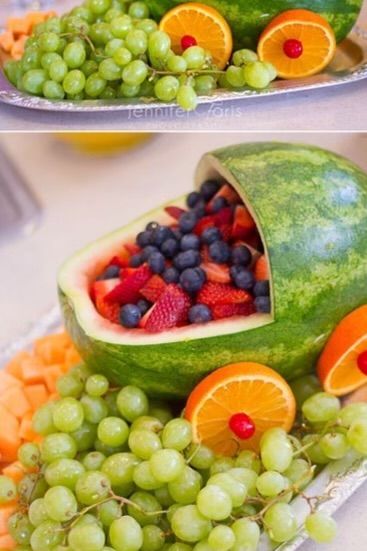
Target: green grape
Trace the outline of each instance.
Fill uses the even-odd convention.
[[[289,467],[283,473],[285,477],[290,480],[292,484],[297,486],[299,490],[304,489],[312,479],[314,470],[305,459],[297,458],[293,459]]]
[[[113,29],[113,21],[111,25],[105,22],[98,22],[91,26],[89,35],[95,46],[105,46],[110,40],[114,38]]]
[[[64,458],[68,458],[73,459],[77,452],[77,447],[75,441],[69,434],[61,433],[56,433],[45,436],[44,440],[40,443],[41,454],[42,460],[47,463],[51,463],[58,459]]]
[[[143,534],[142,529],[136,520],[130,516],[126,515],[112,522],[109,531],[109,538],[113,547],[117,551],[136,551],[140,550],[143,544]]]
[[[151,469],[153,476],[159,481],[163,483],[170,482],[179,476],[183,472],[185,465],[184,457],[177,450],[169,449],[163,449],[155,452],[149,460]]]
[[[38,444],[30,443],[24,443],[18,450],[18,458],[21,463],[26,467],[31,468],[36,467],[39,465],[41,457],[40,450]]]
[[[228,493],[220,487],[215,484],[204,487],[199,493],[197,499],[197,507],[201,514],[210,519],[217,521],[226,519],[230,516],[232,509],[232,502]]]
[[[77,69],[82,66],[86,59],[86,51],[84,45],[80,42],[72,42],[67,45],[63,53],[63,58],[66,63],[70,69]]]
[[[182,55],[185,60],[187,64],[188,69],[200,69],[204,65],[205,61],[205,51],[202,47],[198,46],[191,46],[184,51]]]
[[[156,490],[162,486],[162,482],[157,479],[153,474],[149,461],[145,461],[138,464],[134,470],[133,477],[134,483],[140,488],[144,490]]]
[[[186,420],[181,418],[177,418],[169,421],[165,426],[162,433],[162,443],[165,448],[177,449],[177,451],[181,451],[185,449],[191,443],[192,439],[192,427],[190,422]]]
[[[293,538],[297,531],[297,522],[291,507],[285,503],[274,503],[266,512],[264,516],[264,523],[268,531],[270,536],[275,542],[280,543],[287,541]]]
[[[11,60],[4,63],[4,71],[9,81],[10,81],[15,87],[20,76],[20,62],[19,62]]]
[[[98,15],[104,14],[111,6],[111,0],[88,0],[88,1],[87,5],[89,9],[93,14]]]
[[[149,403],[146,395],[140,388],[130,385],[123,387],[117,397],[117,406],[121,415],[126,419],[131,422],[143,415],[147,415],[149,410]],[[134,85],[135,84],[126,82],[128,84]]]
[[[330,462],[329,458],[325,455],[320,446],[319,436],[315,434],[310,434],[303,437],[302,443],[307,447],[306,452],[312,463],[320,464],[326,464]]]
[[[259,474],[261,467],[261,461],[257,454],[250,450],[243,450],[238,455],[235,460],[235,467],[242,467],[250,469],[254,471]]]
[[[123,67],[130,63],[132,59],[132,55],[130,51],[126,48],[125,47],[121,47],[115,51],[113,55],[113,59],[116,64],[121,67]]]
[[[106,457],[117,454],[117,453],[124,452],[126,448],[126,446],[120,446],[116,447],[108,446],[107,445],[103,443],[97,438],[94,443],[94,447],[96,451],[103,453]]]
[[[42,94],[43,86],[47,78],[47,72],[42,69],[32,69],[28,71],[23,75],[23,87],[28,93],[38,95]]]
[[[64,98],[65,94],[65,93],[62,86],[58,83],[53,81],[54,80],[49,80],[44,83],[43,88],[43,94],[45,98],[53,100],[60,100]]]
[[[131,483],[133,480],[134,470],[141,461],[136,456],[131,453],[123,452],[112,455],[105,460],[101,470],[109,479],[113,487]]]
[[[167,520],[170,525],[171,525],[173,516],[178,509],[182,508],[181,504],[175,503],[170,506],[169,507],[167,513]]]
[[[56,521],[65,522],[71,519],[76,513],[78,508],[78,504],[72,491],[68,488],[61,486],[56,486],[48,489],[44,497],[44,503],[48,517]]]
[[[268,70],[269,76],[271,81],[275,80],[277,77],[277,71],[275,67],[272,63],[268,62],[262,62],[264,67]],[[320,385],[319,384],[318,390],[320,389]]]
[[[41,63],[42,53],[40,49],[36,46],[34,46],[29,48],[25,51],[23,56],[20,62],[21,69],[24,73],[31,70],[38,69],[41,67]]]
[[[180,85],[177,95],[177,102],[181,108],[187,111],[190,111],[195,109],[197,105],[198,99],[195,90],[191,86],[187,85]]]
[[[98,72],[92,74],[87,78],[85,88],[86,93],[89,97],[93,98],[97,98],[101,96],[107,85],[106,80],[100,76]]]
[[[81,382],[85,383],[87,379],[92,373],[91,370],[84,364],[82,363],[75,366],[70,369],[69,374],[73,376],[78,378]]]
[[[117,399],[118,391],[108,392],[105,397],[104,395],[104,400],[107,405],[108,409],[108,415],[113,416],[117,417],[121,415],[120,414],[117,407],[117,402],[116,404]],[[112,85],[110,85],[106,88],[109,88],[115,90]]]
[[[231,499],[233,507],[240,507],[244,502],[246,498],[247,493],[247,489],[245,484],[240,481],[236,479],[228,473],[217,473],[209,478],[207,482],[207,486],[214,485],[219,486],[223,490],[227,492]]]
[[[125,43],[123,39],[115,38],[114,38],[107,43],[105,47],[105,54],[109,57],[113,57],[115,52],[119,49],[123,47]],[[108,387],[107,385],[107,389],[108,391]],[[98,394],[96,395],[100,395],[102,394]],[[108,380],[107,383],[108,385]],[[88,390],[87,391],[89,394]]]
[[[167,485],[165,485],[155,490],[154,494],[159,503],[165,508],[166,508],[173,504],[176,500],[172,497]],[[175,480],[173,482],[169,484],[174,484]],[[200,474],[199,477],[201,479]],[[178,479],[180,478],[179,476]]]
[[[68,94],[74,95],[78,94],[84,90],[86,80],[84,74],[79,70],[71,70],[66,76],[63,81],[63,85],[64,91]],[[86,412],[84,412],[87,420],[87,416]]]
[[[79,502],[85,505],[92,505],[108,497],[111,487],[110,481],[104,472],[97,471],[87,471],[80,476],[76,483],[75,490],[76,495]]]
[[[166,63],[167,67],[168,70],[177,73],[184,73],[187,69],[187,64],[185,59],[181,56],[177,55],[173,55],[168,58]]]
[[[275,428],[276,429],[270,429],[265,432],[260,442],[261,458],[265,469],[281,472],[285,471],[289,466],[293,458],[293,449],[285,431],[284,430]]]
[[[45,503],[44,498],[38,498],[31,503],[29,507],[28,514],[29,519],[31,523],[35,528],[44,522],[49,519]]]
[[[337,526],[335,520],[325,513],[321,512],[316,512],[311,514],[306,518],[305,525],[306,530],[309,536],[318,543],[330,543],[334,538],[336,534]]]
[[[151,98],[149,97],[154,97],[154,87],[157,80],[156,76],[155,78],[149,77],[148,79],[144,81],[140,87],[139,93],[140,97],[146,97]]]
[[[362,418],[353,422],[352,423],[348,431],[347,436],[348,441],[355,450],[363,455],[367,455],[367,418],[363,417]]]
[[[367,405],[366,401],[361,403],[351,403],[346,406],[339,412],[338,419],[343,426],[348,427],[355,421],[357,421],[361,418],[367,418]]]
[[[228,526],[223,525],[219,525],[214,527],[209,534],[208,539],[209,546],[216,551],[227,551],[233,547],[235,543],[236,539],[235,535],[232,529]]]
[[[312,423],[326,423],[332,420],[338,415],[340,408],[340,402],[338,398],[324,392],[320,392],[313,395],[304,402],[302,406],[302,412],[306,419]]]
[[[258,56],[257,56],[256,52],[253,51],[249,49],[242,49],[234,52],[232,58],[232,62],[235,66],[239,67],[258,60]]]
[[[130,432],[128,443],[131,450],[136,456],[142,459],[149,459],[154,453],[162,448],[162,445],[159,436],[151,431],[145,430],[134,430]]]
[[[60,42],[59,43],[60,45],[57,53],[58,53],[62,56],[64,50],[67,44],[67,42],[65,38],[60,38]]]
[[[144,18],[135,23],[135,28],[143,31],[148,35],[152,34],[154,32],[158,29],[158,25],[157,24],[153,19]]]
[[[88,450],[93,447],[94,442],[96,438],[97,430],[96,425],[88,422],[89,421],[84,421],[80,428],[73,432],[71,434],[76,443],[78,451],[80,452]]]
[[[176,502],[183,505],[186,505],[194,503],[200,491],[202,484],[202,477],[198,472],[187,466],[186,465],[181,474],[171,482],[168,485],[169,493]]]
[[[228,470],[227,473],[228,474],[240,482],[246,487],[248,495],[253,496],[257,493],[256,487],[256,483],[258,476],[256,472],[250,469],[246,468],[241,468],[237,467]]]
[[[316,375],[308,375],[297,378],[290,383],[291,388],[296,399],[297,409],[301,410],[304,402],[313,395],[321,390],[320,381]]]
[[[125,44],[126,46],[134,56],[138,56],[144,54],[148,47],[148,38],[145,32],[137,29],[132,29],[134,30],[129,31],[125,38]]]
[[[48,488],[48,486],[44,478],[35,473],[31,473],[25,475],[18,484],[17,490],[21,500],[26,503],[30,503],[36,499],[43,497]]]
[[[150,34],[148,40],[148,48],[149,56],[158,59],[162,60],[166,59],[171,47],[171,40],[168,34],[162,31],[157,30]]]
[[[165,542],[165,535],[163,531],[160,527],[151,524],[143,527],[142,531],[143,535],[143,543],[140,551],[159,551],[163,546]]]
[[[9,533],[16,543],[20,545],[29,545],[31,537],[34,528],[30,522],[28,516],[22,513],[18,512],[10,516],[8,520],[8,524],[7,528]]]
[[[129,504],[127,508],[128,514],[136,520],[142,527],[149,524],[158,524],[160,517],[159,513],[161,510],[160,504],[154,496],[147,492],[142,491],[138,491],[131,495],[129,499],[132,503],[136,504],[136,506]]]
[[[210,93],[217,88],[217,83],[214,77],[210,75],[201,75],[196,77],[195,78],[195,90],[198,94],[202,94],[205,95]]]
[[[57,380],[57,389],[61,396],[71,396],[77,398],[80,396],[83,390],[83,385],[77,379],[70,375],[66,375]],[[52,80],[58,83],[62,82],[68,73],[68,69],[67,65],[64,60],[60,59],[52,62],[49,68],[49,75]]]
[[[256,62],[251,62],[244,66],[243,72],[246,83],[251,87],[257,89],[261,89],[266,88],[269,84],[271,79],[269,73],[268,69],[259,61],[254,61]]]
[[[32,420],[32,426],[33,430],[44,437],[57,431],[53,423],[53,415],[54,403],[50,402],[40,407],[35,413]]]
[[[234,65],[231,65],[227,68],[226,73],[226,79],[230,86],[235,87],[242,87],[246,84],[243,69]]]
[[[200,470],[204,470],[211,469],[212,465],[214,464],[215,458],[214,452],[206,446],[192,443],[189,447],[186,452],[187,457],[191,466],[195,468]]]
[[[50,52],[42,55],[41,60],[41,65],[44,70],[49,71],[51,64],[56,61],[62,61],[62,58],[58,53],[54,52]]]
[[[98,519],[102,522],[103,526],[109,527],[113,521],[121,517],[122,513],[121,506],[122,505],[113,499],[105,502],[98,506]]]
[[[168,547],[166,550],[164,547],[164,551],[192,551],[193,547],[189,545],[181,542],[176,542]]]
[[[95,523],[83,525],[77,525],[72,528],[71,529],[68,536],[68,541],[69,545],[73,551],[79,551],[83,550],[94,551],[102,551],[104,547],[106,537],[102,528]]]
[[[162,101],[172,101],[176,97],[179,87],[179,83],[178,79],[172,76],[164,76],[157,81],[154,87],[154,92],[157,98]]]
[[[71,12],[72,15],[79,18],[84,20],[89,23],[93,23],[94,17],[92,13],[86,6],[82,5],[83,6],[78,6],[74,8]]]
[[[129,32],[133,29],[133,23],[131,17],[127,15],[122,15],[119,17],[114,19],[111,23],[111,32],[113,37],[120,38],[125,38]]]
[[[68,33],[77,34],[75,33],[81,34],[88,35],[90,30],[89,24],[83,19],[78,17],[72,16],[70,16],[66,19],[65,24],[65,32]]]
[[[36,528],[32,534],[30,542],[33,551],[54,551],[56,546],[62,543],[64,536],[61,524],[55,521],[49,520],[43,522],[38,526]]]
[[[85,471],[84,466],[78,461],[73,459],[63,458],[54,461],[47,466],[45,470],[45,478],[49,486],[53,487],[56,486],[64,486],[74,491],[76,484],[76,482]]]
[[[212,551],[212,549],[210,545],[209,544],[207,539],[204,539],[200,541],[194,546],[193,551]]]
[[[118,80],[121,76],[121,70],[120,66],[116,64],[112,58],[108,58],[100,62],[99,68],[99,74],[104,80],[109,81]]]
[[[129,16],[133,18],[134,19],[141,19],[148,18],[149,16],[149,9],[146,3],[142,1],[135,1],[130,4],[128,12]]]
[[[349,446],[347,438],[344,434],[335,432],[331,433],[328,433],[323,436],[320,441],[320,448],[329,459],[335,460],[340,459],[346,455],[349,450]]]
[[[132,423],[131,427],[131,431],[138,430],[146,430],[151,431],[155,433],[160,433],[164,427],[160,420],[154,417],[146,415],[138,418]]]
[[[186,542],[193,543],[197,542],[207,537],[212,529],[212,522],[202,515],[196,505],[187,505],[177,509],[172,516],[171,523],[172,529],[176,537]]]
[[[212,463],[210,466],[210,474],[211,476],[218,473],[225,472],[226,472],[235,467],[235,462],[233,458],[229,457],[222,456],[215,457],[213,453],[214,452],[211,452],[213,457]],[[195,467],[198,468],[202,468],[200,467]]]
[[[158,419],[164,425],[173,417],[172,413],[169,407],[163,401],[157,400],[151,400],[150,402],[149,415],[154,417]]]
[[[0,475],[0,504],[3,504],[14,500],[17,494],[17,491],[16,486],[13,480],[8,477],[4,475]]]
[[[58,50],[59,46],[59,35],[54,32],[44,32],[39,36],[38,41],[39,46],[43,52],[55,52]]]
[[[281,474],[275,471],[267,471],[258,476],[256,483],[257,490],[262,496],[267,497],[274,497],[279,494],[284,490],[286,486],[285,479]]]
[[[89,453],[83,458],[82,463],[86,470],[90,471],[91,470],[100,470],[106,458],[106,456],[102,453],[98,451],[93,451]]]
[[[107,417],[101,421],[98,426],[98,432],[97,430],[98,437],[104,444],[115,447],[123,445],[128,439],[129,435],[129,427],[126,422],[122,419],[118,417]],[[135,453],[133,449],[133,453]]]
[[[105,13],[104,17],[104,21],[108,23],[111,23],[114,19],[118,17],[124,13],[122,6],[119,4],[112,7]]]
[[[71,397],[67,397],[59,400],[55,405],[53,412],[53,421],[55,426],[59,431],[66,432],[73,432],[80,428],[84,420],[84,413],[83,408],[79,401]]]
[[[44,32],[46,32],[46,27],[45,22],[41,22],[36,25],[35,26],[33,29],[33,34],[38,37],[39,36]]]
[[[84,410],[85,419],[90,423],[97,424],[101,422],[108,414],[108,409],[107,405],[104,400],[100,397],[94,397],[87,395],[83,395],[80,400]]]
[[[232,524],[231,528],[235,536],[236,545],[234,549],[238,549],[238,551],[242,549],[246,549],[246,551],[254,551],[257,549],[260,537],[260,528],[256,522],[245,518],[243,518],[236,521]]]
[[[55,16],[56,17],[52,17],[46,21],[45,22],[45,27],[46,31],[51,32],[58,34],[62,32],[61,26],[61,22],[60,18]]]

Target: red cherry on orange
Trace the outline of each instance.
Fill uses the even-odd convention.
[[[181,39],[181,44],[182,50],[186,50],[188,48],[192,46],[196,46],[197,45],[197,41],[196,40],[193,36],[189,35],[184,35]]]
[[[363,351],[357,358],[357,364],[360,371],[365,375],[367,375],[367,351]]]
[[[303,51],[303,46],[302,42],[296,39],[287,39],[283,44],[283,50],[286,56],[293,59],[299,58],[302,55]]]
[[[256,428],[254,423],[248,415],[244,413],[237,413],[233,414],[229,420],[229,427],[234,434],[239,438],[244,440],[250,438],[254,435]]]

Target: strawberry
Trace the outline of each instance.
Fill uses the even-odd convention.
[[[106,296],[118,285],[120,280],[117,278],[112,279],[95,281],[92,286],[91,292],[91,296],[95,303],[96,309],[101,316],[105,318],[114,323],[119,323],[119,314],[120,308],[119,304],[115,303],[111,303],[106,300]]]
[[[230,205],[234,204],[241,203],[241,199],[233,187],[228,184],[225,184],[221,186],[221,187],[211,200],[208,205],[208,208],[211,209],[212,204],[214,200],[218,197],[224,197]]]
[[[106,300],[111,303],[116,302],[120,304],[135,303],[140,297],[140,289],[145,285],[152,275],[150,268],[145,263],[143,265],[136,269],[135,268],[133,273],[129,273],[111,292],[106,295]]]
[[[254,272],[254,273],[256,280],[268,280],[269,278],[269,272],[268,263],[266,258],[264,254],[258,258],[258,259],[255,265]]]
[[[190,307],[190,300],[187,294],[179,287],[175,284],[168,284],[158,300],[146,314],[142,319],[140,325],[148,332],[154,333],[166,330],[177,326],[187,320],[188,311]]]
[[[201,268],[205,271],[208,281],[222,283],[229,283],[231,279],[230,276],[229,267],[225,264],[218,264],[210,262],[207,262],[203,264],[202,263]]]
[[[128,266],[130,256],[127,251],[123,251],[121,254],[113,256],[108,263],[107,266],[115,265],[121,268],[124,268]]]
[[[232,226],[229,224],[224,224],[220,226],[219,227],[224,240],[228,242],[231,238],[232,234]]]
[[[154,304],[158,300],[164,291],[167,285],[163,279],[157,274],[154,274],[148,281],[144,286],[144,287],[140,289],[140,294],[145,298]]]
[[[211,307],[212,315],[214,320],[226,318],[239,315],[246,316],[253,314],[256,310],[253,301],[245,303],[237,304],[217,304]]]
[[[218,227],[228,224],[232,224],[233,220],[233,211],[231,207],[224,207],[226,208],[222,208],[219,212],[214,215],[215,222]]]
[[[197,303],[203,303],[209,306],[217,304],[233,304],[249,302],[252,298],[250,294],[244,290],[238,289],[229,284],[210,282],[205,283],[199,292],[197,298]]]
[[[249,212],[244,205],[237,205],[235,210],[235,214],[234,219],[232,230],[232,237],[235,239],[243,239],[250,234],[256,226],[254,221]]]
[[[140,247],[134,243],[126,243],[128,244],[124,244],[124,246],[127,252],[131,255],[132,255],[136,254],[140,252]]]
[[[208,215],[210,216],[205,216],[199,220],[195,226],[194,230],[193,230],[196,235],[201,236],[204,230],[210,227],[212,227],[216,225],[215,220],[215,216],[213,215]]]
[[[185,210],[179,207],[175,206],[167,206],[169,207],[165,207],[165,211],[173,218],[177,220],[178,220],[183,213],[186,212]]]

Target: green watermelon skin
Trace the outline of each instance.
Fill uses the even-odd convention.
[[[286,10],[299,8],[306,9],[319,13],[326,18],[334,30],[338,42],[345,38],[352,28],[356,21],[364,0],[204,0],[200,1],[217,9],[227,20],[232,30],[234,38],[235,48],[256,48],[259,35],[269,22],[277,15]],[[177,5],[185,2],[185,0],[146,0],[152,15],[156,20],[160,20],[165,13]]]
[[[289,380],[312,371],[322,347],[336,324],[349,312],[367,301],[367,175],[347,160],[330,152],[308,146],[273,143],[254,143],[228,147],[204,156],[197,169],[196,182],[198,187],[204,176],[212,176],[214,164],[224,177],[228,177],[251,209],[260,229],[270,262],[272,283],[273,322],[250,330],[200,339],[200,327],[192,329],[192,336],[176,342],[160,343],[145,345],[118,345],[100,340],[97,334],[86,333],[78,320],[78,310],[73,299],[74,291],[63,283],[64,277],[59,278],[60,299],[66,326],[83,358],[92,368],[105,373],[113,380],[121,384],[135,384],[145,389],[151,396],[185,397],[199,380],[209,372],[221,366],[238,361],[255,361],[269,365]]]

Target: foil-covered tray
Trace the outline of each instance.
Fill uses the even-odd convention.
[[[367,459],[360,456],[356,452],[351,452],[346,457],[329,465],[319,473],[303,492],[303,497],[298,496],[291,502],[300,527],[299,531],[292,541],[274,547],[267,536],[263,533],[258,551],[296,551],[308,537],[303,528],[304,521],[309,512],[308,499],[319,510],[332,514],[343,505],[346,500],[367,480]],[[62,325],[59,308],[55,306],[42,317],[21,336],[0,348],[0,370],[15,353],[31,347],[33,341],[37,338],[61,329]]]
[[[338,45],[335,57],[325,71],[320,74],[301,79],[287,80],[275,80],[267,89],[261,90],[244,89],[237,91],[232,91],[221,89],[216,90],[212,94],[199,97],[199,105],[227,101],[244,100],[248,98],[273,96],[311,90],[316,90],[356,82],[367,78],[367,32],[356,26],[347,39]],[[166,103],[151,99],[138,98],[134,99],[69,101],[65,100],[49,100],[29,95],[18,91],[7,79],[0,69],[0,101],[9,104],[24,108],[47,111],[72,112],[94,112],[148,110],[167,108],[174,108],[181,109],[174,103]]]

